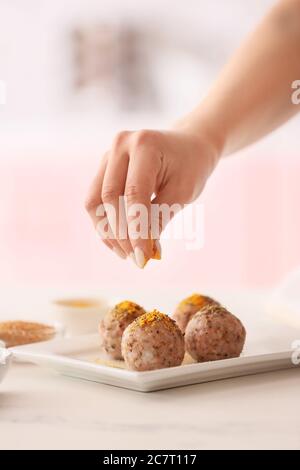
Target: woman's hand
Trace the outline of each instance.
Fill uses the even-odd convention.
[[[157,208],[153,204],[181,205],[192,202],[201,192],[207,179],[221,154],[231,154],[256,141],[296,114],[300,108],[294,105],[291,98],[291,86],[300,73],[299,59],[300,47],[300,17],[299,0],[287,0],[278,2],[227,65],[204,100],[171,132],[155,131],[122,132],[116,138],[110,150],[104,156],[88,197],[86,207],[106,245],[122,257],[131,256],[140,268],[152,257],[157,257],[153,244],[159,237],[161,228],[153,235],[153,219],[150,208]],[[137,204],[147,216],[145,233],[138,236],[133,225]],[[124,211],[118,199],[125,194],[127,203]],[[104,230],[104,222],[109,230]]]
[[[201,192],[218,159],[218,151],[208,139],[198,137],[184,130],[165,131],[144,130],[140,131],[125,131],[118,134],[114,140],[111,148],[102,158],[98,172],[91,187],[86,204],[86,208],[91,217],[98,232],[106,245],[122,258],[131,257],[141,269],[152,258],[160,258],[160,246],[158,240],[161,231],[164,227],[160,225],[158,233],[153,233],[153,217],[151,213],[155,204],[166,204],[170,206],[177,203],[182,206],[195,200]],[[146,233],[138,237],[134,220],[137,215],[137,208],[142,208],[142,212],[146,217]],[[119,199],[125,196],[126,203],[122,206]]]

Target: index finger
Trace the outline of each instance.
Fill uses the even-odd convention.
[[[139,267],[143,268],[149,259],[153,257],[153,241],[151,237],[151,199],[155,189],[157,177],[161,166],[161,159],[159,154],[152,148],[137,148],[130,155],[127,177],[125,188],[126,208],[128,231],[129,238],[134,251],[136,262]]]

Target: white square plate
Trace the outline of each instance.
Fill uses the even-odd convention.
[[[176,367],[144,372],[136,372],[110,366],[103,363],[96,363],[101,357],[99,342],[99,336],[95,334],[63,339],[56,339],[51,341],[12,348],[13,357],[19,361],[31,362],[54,370],[64,375],[144,392],[147,392],[210,381],[295,367],[292,362],[292,350],[254,354],[247,351],[242,357],[211,362],[186,364]]]

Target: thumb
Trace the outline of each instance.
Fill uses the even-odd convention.
[[[151,201],[151,232],[152,238],[155,242],[154,246],[157,245],[160,249],[160,243],[161,233],[172,220],[177,213],[182,209],[182,205],[176,201],[176,192],[171,186],[167,186]]]

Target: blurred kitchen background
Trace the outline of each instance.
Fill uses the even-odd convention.
[[[139,270],[130,262],[119,260],[98,239],[84,210],[84,201],[91,180],[98,166],[101,157],[117,130],[166,127],[200,101],[221,68],[245,36],[275,1],[269,0],[150,0],[0,0],[0,79],[6,83],[7,101],[0,109],[0,281],[2,286],[87,285],[100,286],[122,284],[155,291],[156,287],[187,285],[212,285],[250,287],[268,287],[274,285],[288,272],[300,264],[300,221],[298,204],[300,195],[299,118],[293,121],[261,143],[221,163],[202,196],[205,209],[205,245],[199,252],[186,251],[183,241],[163,242],[163,261],[152,261],[143,272]]]

